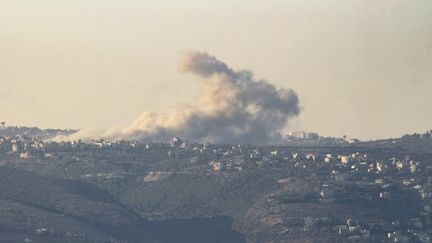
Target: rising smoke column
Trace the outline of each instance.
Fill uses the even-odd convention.
[[[203,88],[196,106],[190,107],[167,114],[145,113],[128,127],[121,129],[116,129],[99,133],[79,132],[71,137],[74,139],[103,138],[114,140],[127,139],[142,141],[167,141],[174,136],[180,137],[195,142],[208,143],[251,143],[255,144],[276,143],[280,141],[280,132],[287,124],[289,119],[299,114],[300,110],[298,95],[291,89],[277,88],[265,80],[255,79],[252,72],[245,70],[234,70],[214,57],[204,52],[191,52],[184,55],[179,64],[179,68],[182,72],[194,74],[202,78]]]

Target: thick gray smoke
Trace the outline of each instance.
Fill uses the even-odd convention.
[[[203,89],[196,107],[190,107],[168,114],[145,113],[130,126],[122,129],[117,129],[93,134],[83,131],[73,135],[72,139],[104,138],[113,140],[128,139],[142,141],[167,141],[174,136],[180,137],[195,142],[208,143],[252,143],[256,144],[277,143],[280,139],[280,132],[287,124],[290,118],[300,114],[299,101],[297,94],[291,89],[278,89],[267,81],[254,78],[253,73],[245,70],[236,71],[214,57],[202,52],[192,52],[185,55],[180,62],[180,71],[199,75],[203,80]]]

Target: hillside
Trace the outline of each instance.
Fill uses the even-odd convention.
[[[0,242],[22,242],[26,237],[36,242],[154,242],[199,242],[203,240],[207,242],[237,242],[242,241],[240,236],[230,230],[231,221],[223,217],[209,220],[175,220],[177,219],[155,222],[151,223],[123,205],[107,192],[87,183],[37,175],[30,172],[8,168],[0,168]],[[223,231],[222,237],[217,235]]]

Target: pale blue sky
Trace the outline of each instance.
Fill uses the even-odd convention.
[[[352,137],[369,138],[390,137],[412,132],[423,132],[432,128],[432,113],[429,107],[432,102],[432,1],[428,0],[343,0],[225,1],[114,1],[90,0],[68,1],[0,0],[0,119],[12,124],[33,125],[44,127],[79,128],[87,129],[121,127],[129,124],[144,111],[164,112],[181,104],[193,104],[199,91],[199,79],[177,73],[177,60],[180,52],[187,50],[207,51],[235,68],[245,68],[281,87],[293,88],[300,95],[303,113],[291,123],[290,129],[314,131],[327,135],[339,136],[346,134]]]

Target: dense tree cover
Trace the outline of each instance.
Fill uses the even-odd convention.
[[[43,242],[53,242],[57,241],[66,242],[106,242],[110,241],[147,242],[242,242],[242,237],[231,230],[231,220],[227,217],[220,217],[208,220],[204,219],[178,220],[174,219],[166,221],[150,222],[141,217],[132,210],[123,205],[109,193],[91,184],[39,175],[26,171],[3,167],[0,170],[0,222],[0,240],[13,239],[13,241],[24,240],[23,236],[28,236],[35,240],[39,239]],[[46,229],[47,232],[35,233],[38,229]],[[176,234],[166,234],[171,231]]]

